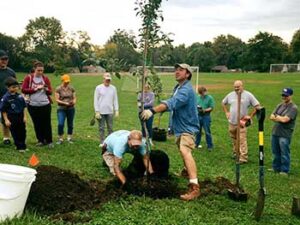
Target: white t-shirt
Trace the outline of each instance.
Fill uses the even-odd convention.
[[[230,92],[222,101],[222,103],[226,105],[229,104],[230,106],[230,112],[229,123],[236,125],[237,123],[237,102],[238,96],[236,92],[234,91],[232,92]],[[240,117],[246,116],[248,113],[248,109],[250,106],[254,107],[260,104],[253,94],[247,91],[243,90],[243,91],[241,94],[241,102]]]
[[[100,84],[95,88],[94,97],[94,108],[95,112],[100,112],[100,114],[113,114],[114,112],[119,110],[118,100],[117,91],[114,85],[105,86],[104,84]]]

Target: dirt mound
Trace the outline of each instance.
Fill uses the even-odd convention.
[[[102,189],[98,190],[99,185],[92,185],[80,179],[78,175],[74,174],[67,170],[63,170],[53,166],[41,166],[37,168],[37,175],[36,180],[33,184],[28,199],[27,206],[35,208],[36,210],[40,212],[48,215],[58,213],[64,213],[76,210],[85,210],[93,208],[96,205],[100,203],[99,197],[103,191],[105,186],[103,185]]]
[[[90,220],[89,216],[81,216],[74,211],[85,211],[99,207],[105,203],[112,200],[116,200],[121,197],[125,197],[129,194],[141,196],[146,196],[154,199],[171,198],[178,198],[180,194],[187,190],[178,188],[178,179],[173,176],[154,176],[128,177],[126,184],[122,187],[116,178],[105,183],[97,180],[86,181],[81,179],[78,175],[68,170],[64,170],[53,166],[39,166],[37,169],[37,175],[36,180],[32,185],[26,207],[32,209],[38,213],[46,215],[50,215],[52,219],[57,220],[57,219],[67,221],[73,223],[79,222],[83,223]],[[208,179],[200,182],[201,192],[201,197],[211,194],[224,194],[227,189],[233,189],[236,187],[230,181],[222,177],[218,177],[215,182]]]

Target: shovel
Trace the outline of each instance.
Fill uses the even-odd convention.
[[[236,142],[235,146],[236,160],[235,164],[236,168],[236,184],[234,189],[229,189],[228,191],[228,197],[236,201],[247,201],[248,197],[248,194],[243,191],[240,187],[240,163],[239,159],[240,155],[240,115],[241,97],[241,93],[239,90],[238,94],[237,103],[237,127]]]
[[[264,126],[264,122],[266,111],[265,113],[265,108],[262,108],[256,112],[257,119],[258,121],[259,141],[259,178],[260,190],[259,188],[257,203],[254,216],[256,221],[259,221],[261,217],[264,207],[265,202],[266,190],[264,186],[264,138],[263,134]]]

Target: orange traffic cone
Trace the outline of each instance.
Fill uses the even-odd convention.
[[[35,154],[32,154],[32,155],[29,160],[29,162],[28,162],[30,166],[34,166],[33,167],[38,165],[40,162],[38,158]]]

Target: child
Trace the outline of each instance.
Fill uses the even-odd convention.
[[[18,93],[19,88],[19,84],[15,78],[11,77],[6,79],[5,84],[8,90],[1,100],[0,106],[0,110],[2,113],[3,118],[6,125],[10,129],[16,148],[20,152],[25,152],[26,148],[25,140],[26,138],[26,125],[25,127],[26,120],[26,116],[24,110],[26,106],[25,100],[22,95]]]

